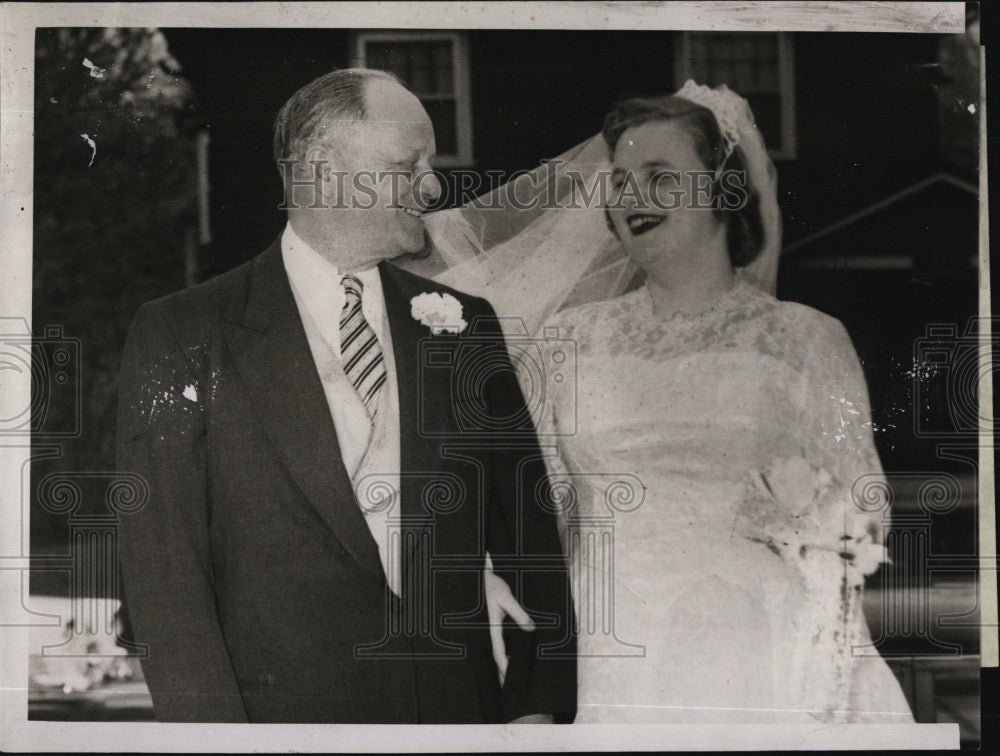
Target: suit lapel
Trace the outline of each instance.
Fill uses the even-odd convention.
[[[385,578],[377,548],[358,505],[349,476],[342,460],[334,424],[283,264],[279,239],[254,262],[245,306],[235,308],[225,319],[226,335],[234,360],[267,432],[282,461],[311,504],[348,552],[366,569]]]
[[[410,299],[423,291],[434,289],[432,284],[405,272],[392,264],[383,262],[379,267],[392,339],[399,399],[400,429],[401,511],[407,531],[414,535],[405,541],[411,551],[428,526],[432,514],[427,505],[424,494],[425,486],[440,475],[442,465],[441,451],[448,422],[448,387],[442,370],[421,370],[421,342],[430,336],[430,329],[412,317]]]

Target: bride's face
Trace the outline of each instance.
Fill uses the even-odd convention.
[[[612,188],[608,212],[627,254],[640,265],[646,267],[666,257],[697,260],[699,249],[719,232],[721,224],[711,209],[710,186],[712,175],[698,153],[692,135],[675,121],[653,121],[625,130],[614,149]]]

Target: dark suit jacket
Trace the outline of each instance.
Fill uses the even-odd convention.
[[[149,646],[144,669],[158,719],[170,721],[440,723],[501,722],[529,713],[553,713],[570,720],[576,708],[576,669],[568,582],[554,519],[541,504],[548,493],[543,461],[490,304],[382,263],[380,268],[397,369],[400,400],[404,587],[400,600],[392,594],[339,452],[337,436],[276,242],[264,254],[214,280],[142,306],[133,321],[124,352],[119,405],[118,467],[145,476],[151,495],[139,512],[121,517],[121,555],[125,596],[136,640]],[[505,630],[511,661],[502,690],[492,657],[482,586],[482,558],[486,550],[538,625],[536,633]],[[469,327],[460,335],[434,335],[410,315],[410,299],[421,292],[447,292],[461,301]]]

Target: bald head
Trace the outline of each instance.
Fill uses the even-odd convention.
[[[279,160],[303,161],[310,144],[325,139],[337,130],[338,126],[355,123],[366,118],[368,109],[366,91],[371,81],[391,82],[398,87],[403,86],[399,79],[389,72],[374,69],[351,68],[336,70],[317,78],[294,93],[279,111],[274,124],[273,149],[275,161],[280,174],[285,175]]]

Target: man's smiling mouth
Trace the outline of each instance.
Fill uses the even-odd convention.
[[[665,215],[636,214],[627,217],[627,224],[633,236],[641,235],[649,231],[667,220]]]

